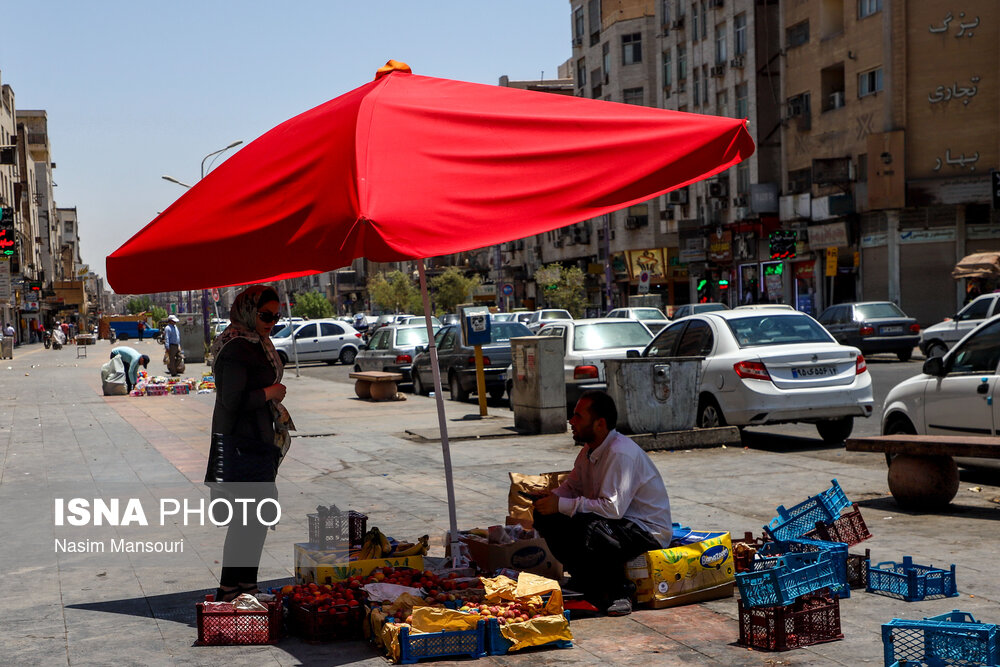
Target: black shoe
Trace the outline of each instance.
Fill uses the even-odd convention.
[[[614,601],[611,605],[607,607],[606,614],[609,616],[622,616],[629,615],[632,610],[632,606],[631,601],[627,598],[621,598]]]

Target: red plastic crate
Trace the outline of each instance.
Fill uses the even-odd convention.
[[[321,612],[317,607],[292,602],[289,606],[288,628],[290,632],[308,642],[325,642],[360,639],[363,637],[363,626],[366,614],[365,607],[361,604],[351,607],[347,605],[339,605],[331,606],[328,611]]]
[[[267,611],[248,611],[232,609],[218,609],[206,608],[204,603],[197,603],[196,608],[198,635],[197,645],[209,646],[275,644],[280,640],[283,620],[283,609],[280,599],[264,603],[267,607]],[[210,594],[205,600],[211,602],[214,598]]]
[[[846,562],[846,580],[850,588],[863,588],[867,586],[868,572],[868,563],[870,559],[870,550],[866,549],[864,554],[848,554]]]
[[[831,524],[817,522],[814,530],[805,535],[816,540],[845,543],[850,547],[872,537],[861,515],[858,505],[854,503],[851,511],[843,514]]]
[[[734,567],[735,572],[747,572],[753,570],[752,563],[758,549],[769,540],[765,534],[760,537],[754,537],[752,532],[745,532],[744,538],[733,538],[732,540]]]
[[[749,648],[771,651],[783,651],[810,645],[842,639],[838,599],[827,594],[803,596],[790,605],[770,607],[745,607],[742,600],[738,601],[739,619],[739,644]]]

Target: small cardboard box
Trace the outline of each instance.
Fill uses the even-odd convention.
[[[531,539],[521,540],[508,544],[491,544],[483,539],[463,534],[460,538],[468,547],[471,558],[484,572],[491,573],[501,568],[506,568],[534,573],[558,581],[562,575],[562,565],[552,555],[544,539],[539,537]]]
[[[423,556],[415,556],[347,561],[342,550],[317,550],[307,543],[294,544],[295,583],[315,583],[324,584],[342,580],[352,576],[366,576],[379,567],[407,568],[419,570],[424,570]]]
[[[735,573],[730,534],[726,532],[700,532],[692,531],[675,539],[676,546],[666,549],[650,551],[628,563],[626,567],[627,576],[637,585],[637,601],[656,608],[664,608],[732,596],[734,590]]]

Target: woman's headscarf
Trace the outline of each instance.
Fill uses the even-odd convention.
[[[276,383],[281,381],[283,374],[283,364],[269,336],[260,336],[256,330],[256,325],[259,309],[267,303],[279,300],[277,293],[273,288],[258,284],[247,288],[235,298],[230,310],[230,325],[220,334],[216,338],[211,347],[212,360],[218,359],[225,345],[238,338],[242,338],[263,348],[274,370]],[[275,445],[279,447],[283,458],[290,442],[289,430],[296,430],[289,414],[279,401],[273,399],[270,403],[275,430]]]

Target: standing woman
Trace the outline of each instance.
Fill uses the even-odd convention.
[[[253,284],[236,297],[230,311],[231,324],[216,338],[211,349],[216,387],[216,402],[212,423],[212,441],[205,481],[213,486],[213,497],[245,497],[249,495],[241,484],[238,491],[227,492],[226,484],[233,482],[254,482],[257,491],[271,497],[277,496],[274,485],[277,469],[290,441],[289,430],[295,428],[282,404],[287,388],[281,384],[283,365],[270,339],[270,331],[279,318],[279,297],[274,288]],[[235,512],[227,530],[219,588],[216,593],[216,601],[230,601],[241,593],[257,593],[257,571],[268,527],[256,521],[256,512],[249,511],[250,520],[244,526],[240,512]]]

